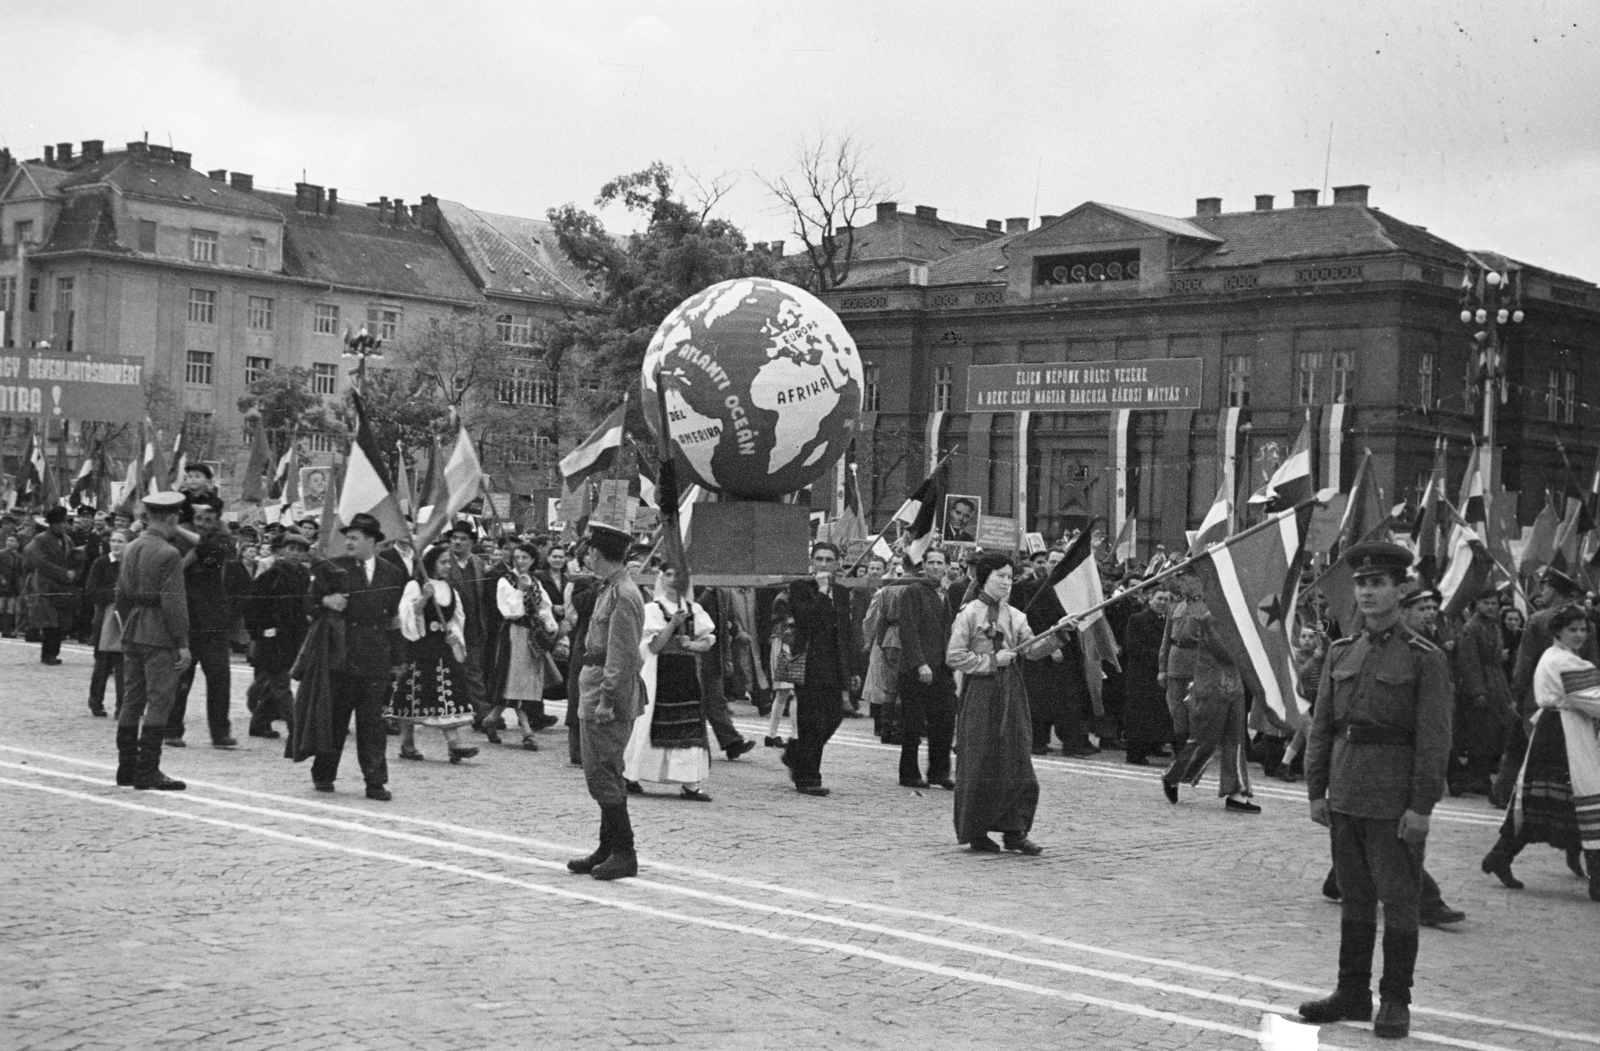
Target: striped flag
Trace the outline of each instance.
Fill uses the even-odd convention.
[[[916,565],[921,563],[936,536],[934,524],[942,493],[937,470],[926,478],[898,509],[892,520],[906,525],[906,554]]]
[[[1055,595],[1067,615],[1081,614],[1094,609],[1076,624],[1083,636],[1086,653],[1092,651],[1107,659],[1115,659],[1117,645],[1109,623],[1098,608],[1104,601],[1104,591],[1093,549],[1092,533],[1085,529],[1072,543],[1046,579],[1046,585]],[[1099,668],[1099,662],[1091,659],[1093,668]]]
[[[1453,531],[1451,560],[1438,585],[1442,602],[1441,611],[1447,615],[1457,616],[1463,613],[1489,583],[1495,564],[1485,543],[1457,516],[1458,528]]]
[[[1529,575],[1536,573],[1551,561],[1555,551],[1555,537],[1560,521],[1555,504],[1547,491],[1545,504],[1536,518],[1518,568],[1519,572]]]
[[[1190,555],[1193,556],[1211,545],[1223,541],[1230,532],[1233,515],[1232,503],[1229,484],[1224,480],[1214,501],[1191,540]]]
[[[1265,511],[1270,514],[1295,506],[1312,496],[1314,491],[1311,454],[1311,426],[1309,422],[1303,426],[1289,455],[1279,466],[1263,488],[1250,498],[1250,504],[1263,503]]]
[[[560,460],[559,469],[565,485],[575,485],[578,481],[605,470],[612,465],[622,444],[627,405],[626,397],[585,440]]]
[[[84,460],[74,480],[68,502],[73,506],[87,506],[99,508],[98,494],[99,487],[95,456],[90,456]]]
[[[1115,561],[1122,564],[1130,563],[1137,555],[1137,516],[1129,515],[1124,520],[1115,540],[1113,553]]]
[[[396,493],[402,514],[410,520],[415,510],[415,496],[406,466],[405,447],[397,441],[396,448]]]
[[[299,501],[299,453],[297,440],[292,437],[290,443],[279,463],[277,476],[275,480],[279,494],[278,521],[286,525],[291,525],[293,505]]]
[[[425,524],[419,526],[419,534],[415,541],[416,550],[422,551],[442,534],[459,511],[484,491],[486,480],[474,446],[465,428],[461,427],[451,451],[442,468],[436,473],[434,491],[427,497],[431,511]]]
[[[348,451],[343,484],[337,507],[338,518],[347,525],[358,514],[369,514],[376,518],[385,535],[393,540],[409,538],[410,529],[381,456],[376,436],[372,430],[360,394],[353,389],[350,394],[357,421],[356,433]]]
[[[842,510],[832,526],[830,540],[844,550],[851,542],[866,539],[868,533],[862,512],[857,467],[854,460],[853,447],[845,465],[846,477]]]
[[[1448,555],[1448,550],[1442,550],[1441,535],[1444,531],[1442,513],[1448,452],[1447,443],[1441,438],[1436,441],[1435,457],[1430,476],[1420,500],[1419,512],[1412,533],[1417,555],[1417,575],[1430,582],[1436,580],[1440,569],[1440,558]]]

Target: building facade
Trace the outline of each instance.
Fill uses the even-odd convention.
[[[1600,292],[1592,283],[1483,252],[1470,252],[1369,205],[1367,186],[1347,186],[1322,205],[1315,190],[1295,191],[1293,207],[1279,208],[1265,195],[1248,211],[1226,212],[1217,198],[1200,199],[1194,216],[1176,218],[1090,201],[1063,215],[966,228],[981,243],[955,250],[937,240],[936,212],[881,206],[874,226],[897,226],[896,237],[864,227],[859,243],[934,243],[939,254],[860,269],[826,297],[855,336],[867,370],[867,413],[857,445],[862,493],[880,526],[931,465],[948,453],[951,491],[979,496],[985,513],[1021,519],[1021,529],[1058,537],[1063,530],[1134,516],[1144,556],[1158,543],[1180,546],[1227,481],[1240,508],[1288,451],[1308,418],[1318,435],[1319,483],[1346,486],[1367,450],[1387,500],[1414,500],[1432,462],[1438,436],[1448,437],[1454,487],[1483,419],[1479,325],[1461,322],[1462,286],[1489,271],[1509,273],[1524,320],[1501,325],[1506,383],[1496,422],[1502,477],[1525,524],[1537,514],[1548,487],[1563,488],[1570,472],[1587,488],[1600,436],[1600,379],[1585,375],[1580,362],[1600,352]],[[1199,359],[1204,384],[1197,409],[1129,412],[968,412],[967,371],[974,365],[1139,361],[1167,358]]]

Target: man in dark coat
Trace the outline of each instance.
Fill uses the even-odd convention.
[[[68,513],[65,507],[49,508],[45,515],[46,528],[30,541],[24,553],[24,564],[32,579],[30,623],[41,632],[40,660],[43,665],[54,666],[62,664],[59,655],[64,633],[72,627],[82,598],[81,590],[77,584],[75,553],[68,529]]]
[[[204,493],[190,498],[194,528],[200,539],[184,557],[191,630],[190,649],[195,659],[179,679],[176,704],[168,722],[168,746],[182,746],[187,702],[198,669],[205,675],[206,715],[211,741],[216,748],[236,748],[238,741],[232,736],[229,712],[231,700],[231,652],[229,644],[236,601],[248,594],[250,580],[241,563],[237,561],[234,544],[221,517],[223,501],[213,493]]]
[[[318,566],[312,576],[311,599],[343,614],[346,659],[330,673],[331,722],[334,736],[331,750],[317,753],[311,770],[315,790],[332,793],[352,715],[355,719],[357,754],[369,799],[388,801],[393,796],[385,786],[388,779],[386,756],[387,734],[381,714],[399,649],[397,642],[399,603],[408,578],[392,562],[377,557],[377,545],[385,537],[376,518],[360,512],[342,529],[350,553]]]
[[[253,582],[250,596],[244,606],[246,627],[251,637],[251,662],[256,674],[247,694],[247,705],[252,715],[248,731],[251,736],[266,738],[280,737],[272,727],[273,720],[291,721],[294,699],[289,676],[308,630],[304,600],[310,588],[309,543],[299,531],[287,531],[275,542],[273,563]]]
[[[115,593],[116,608],[123,621],[124,701],[117,718],[118,784],[146,790],[184,790],[186,783],[167,777],[159,767],[168,716],[175,701],[177,678],[190,665],[190,627],[181,556],[173,542],[183,497],[166,491],[144,498],[147,527],[125,550]]]
[[[1052,729],[1061,740],[1063,754],[1069,757],[1087,757],[1097,753],[1087,743],[1088,692],[1082,644],[1077,632],[1063,632],[1063,643],[1048,659],[1021,662],[1032,724],[1032,754],[1048,755]],[[1038,635],[1055,627],[1066,614],[1057,595],[1048,585],[1049,574],[1066,555],[1061,550],[1047,552],[1043,566],[1034,576],[1014,585],[1010,605],[1024,612],[1033,631]]]
[[[488,666],[488,648],[491,637],[490,613],[498,614],[491,590],[498,577],[489,573],[481,559],[472,552],[477,532],[469,522],[459,521],[450,526],[448,554],[440,560],[443,575],[461,600],[464,617],[464,635],[467,653],[463,665],[469,702],[476,716],[474,727],[481,728],[481,719],[490,709],[485,671]]]
[[[1495,758],[1501,754],[1510,725],[1517,717],[1502,657],[1503,646],[1498,592],[1491,587],[1481,592],[1475,599],[1473,612],[1458,639],[1455,658],[1456,707],[1454,725],[1454,753],[1447,780],[1451,796],[1470,793],[1487,795],[1492,790],[1491,771]]]
[[[953,617],[938,588],[947,568],[944,551],[932,548],[925,554],[921,576],[891,582],[888,586],[900,591],[897,618],[901,648],[897,686],[901,712],[901,754],[898,779],[904,787],[926,788],[933,784],[954,791],[955,783],[951,776],[951,749],[955,728],[955,695],[953,674],[945,658]],[[928,741],[928,774],[923,779],[917,753],[924,733]]]
[[[795,697],[798,738],[788,744],[782,756],[798,792],[825,797],[830,791],[822,785],[821,764],[826,744],[841,723],[851,690],[859,689],[859,647],[853,640],[850,598],[846,589],[833,583],[841,555],[837,546],[825,541],[813,544],[811,558],[813,578],[792,583],[780,603],[793,625],[794,653],[805,655],[805,682],[796,684]]]

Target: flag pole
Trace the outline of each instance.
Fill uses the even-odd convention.
[[[892,517],[884,528],[872,537],[863,552],[857,559],[842,575],[846,579],[853,577],[855,572],[868,558],[878,542],[883,538],[889,527],[898,520]],[[950,447],[935,465],[928,477],[936,476],[959,448],[958,444]]]

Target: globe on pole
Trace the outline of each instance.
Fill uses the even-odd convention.
[[[721,282],[683,301],[659,326],[644,357],[642,409],[650,429],[660,437],[659,388],[664,394],[680,477],[721,493],[751,499],[769,499],[799,490],[823,475],[844,452],[860,421],[864,382],[863,366],[853,341],[836,313],[809,292],[781,281],[751,277]]]

